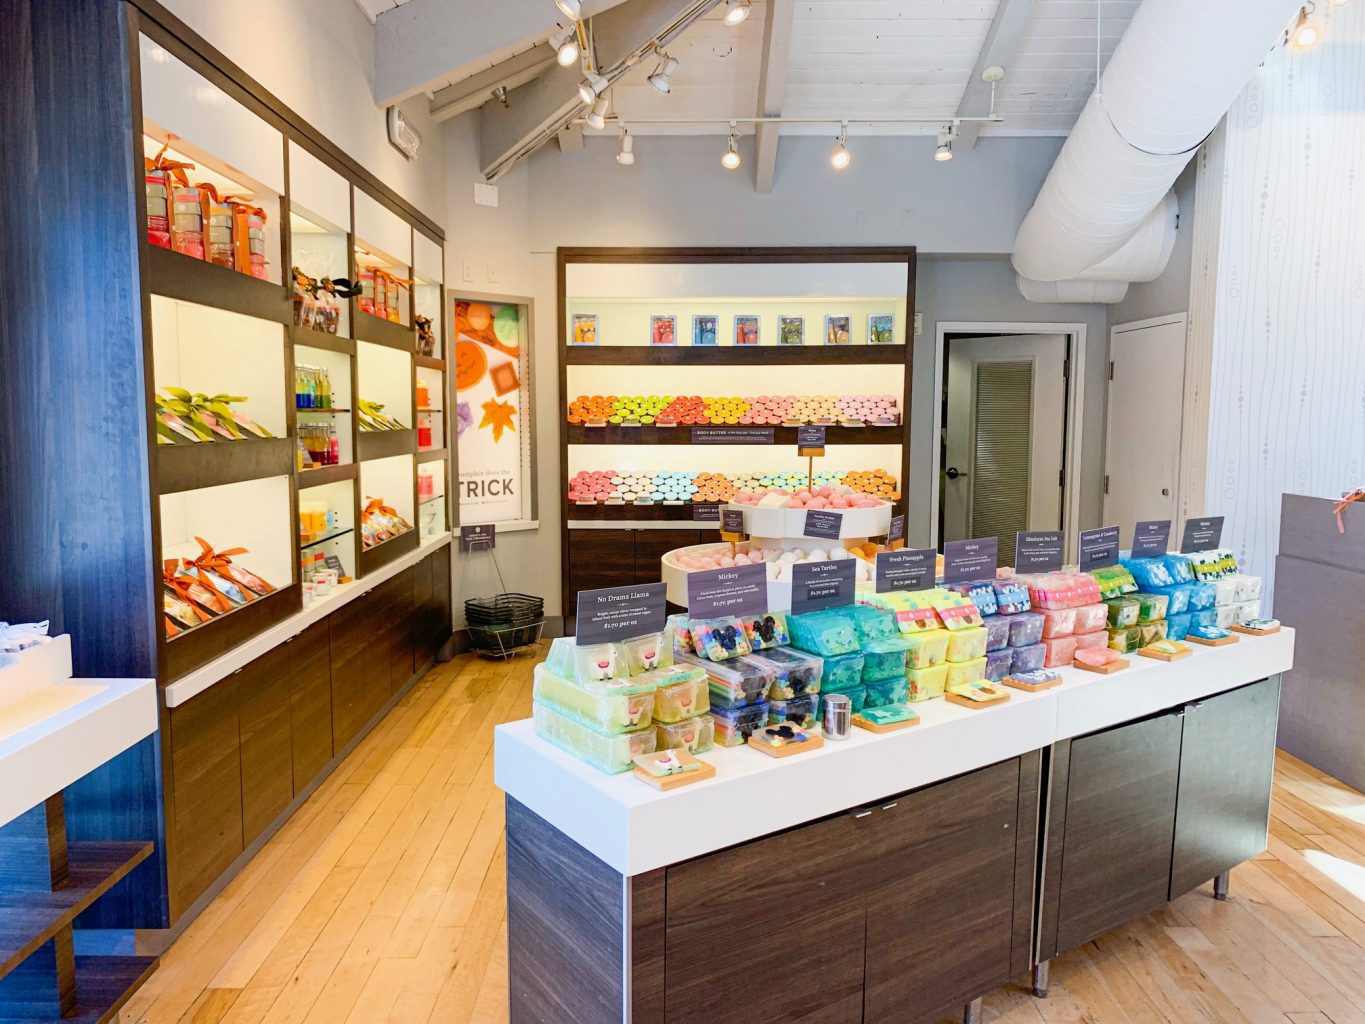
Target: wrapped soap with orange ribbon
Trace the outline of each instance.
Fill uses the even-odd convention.
[[[232,606],[221,594],[203,585],[197,578],[182,571],[178,559],[171,558],[163,562],[163,582],[165,586],[163,605],[165,613],[168,636],[175,636],[184,629],[188,629],[230,610]]]
[[[159,151],[153,157],[144,157],[145,181],[147,200],[147,236],[150,244],[167,249],[172,248],[171,219],[171,200],[173,187],[189,188],[187,171],[195,169],[195,164],[168,158],[166,154],[172,138],[168,138]]]
[[[366,496],[367,503],[361,514],[362,545],[366,550],[411,530],[412,526],[397,513],[395,509],[385,504],[382,498],[373,498]]]
[[[196,536],[195,540],[201,547],[201,554],[193,559],[184,559],[186,570],[192,568],[199,572],[201,581],[206,574],[212,579],[216,578],[229,581],[241,591],[244,603],[273,592],[276,588],[257,574],[233,563],[232,556],[250,553],[247,548],[237,547],[218,552],[203,538]]]

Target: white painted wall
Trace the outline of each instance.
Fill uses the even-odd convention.
[[[1309,53],[1275,51],[1228,115],[1219,262],[1216,284],[1206,490],[1207,513],[1227,516],[1224,539],[1250,571],[1272,577],[1278,544],[1280,497],[1284,491],[1331,498],[1361,482],[1365,449],[1365,360],[1362,356],[1361,324],[1365,322],[1365,81],[1365,5],[1317,5],[1328,22],[1324,44]]]
[[[373,27],[352,0],[253,0],[248,14],[241,5],[212,0],[165,0],[167,8],[382,181],[439,224],[445,217],[445,180],[444,149],[439,128],[429,121],[425,96],[400,106],[424,138],[424,145],[416,161],[410,162],[388,143],[384,110],[375,106],[370,88],[373,75]]]

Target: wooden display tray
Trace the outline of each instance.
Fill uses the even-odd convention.
[[[716,771],[714,765],[697,759],[683,747],[675,750],[661,751],[654,754],[642,755],[634,759],[637,765],[631,770],[635,778],[652,787],[662,791],[670,791],[696,782],[715,777]],[[699,770],[675,775],[661,776],[651,775],[641,767],[640,762],[649,760],[663,753],[673,753],[681,763],[696,763],[700,765]]]
[[[984,701],[977,701],[948,691],[944,694],[946,702],[976,710],[991,707],[1009,701],[1011,695],[1007,692],[1003,692],[997,697]]]
[[[1064,681],[1060,676],[1056,679],[1046,682],[1033,684],[1014,681],[1009,675],[1001,681],[1001,685],[1027,692],[1040,692],[1060,686]]]
[[[1228,627],[1230,631],[1253,636],[1267,636],[1280,632],[1281,627],[1277,626],[1272,629],[1264,630],[1255,629],[1240,625],[1233,625]]]
[[[1124,658],[1119,658],[1105,665],[1095,666],[1088,665],[1078,662],[1073,663],[1074,667],[1078,669],[1099,674],[1112,674],[1121,671],[1130,667],[1130,662]]]
[[[747,741],[747,745],[771,757],[782,758],[806,752],[823,746],[824,738],[818,731],[811,731],[807,733],[808,739],[801,743],[787,743],[780,747],[774,747],[765,743],[756,735],[751,735]]]
[[[1165,662],[1172,662],[1188,656],[1193,652],[1188,649],[1182,650],[1172,654],[1157,651],[1153,651],[1150,647],[1143,647],[1136,652],[1141,656]]]
[[[853,715],[851,720],[854,725],[869,732],[880,734],[893,732],[921,724],[921,720],[917,712],[914,717],[904,721],[888,724],[879,724],[871,722],[860,714]]]
[[[1207,639],[1196,636],[1192,634],[1187,634],[1184,640],[1189,643],[1193,643],[1213,647],[1221,647],[1231,645],[1239,642],[1239,637],[1231,635],[1217,639]]]

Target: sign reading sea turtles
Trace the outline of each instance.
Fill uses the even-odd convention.
[[[855,571],[854,558],[815,562],[797,563],[792,568],[792,612],[798,614],[838,606],[853,604],[855,583]]]

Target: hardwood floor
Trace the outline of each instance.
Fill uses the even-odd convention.
[[[462,657],[429,673],[210,906],[163,958],[160,969],[120,1013],[120,1024],[423,1024],[498,1024],[506,1020],[506,945],[502,795],[492,782],[492,725],[529,714],[532,660],[506,665]],[[1283,753],[1279,755],[1269,851],[1233,872],[1230,902],[1214,902],[1208,886],[1054,961],[1050,999],[1036,1001],[1019,982],[986,997],[984,1020],[1013,1024],[1204,1024],[1365,1024],[1365,797]]]

